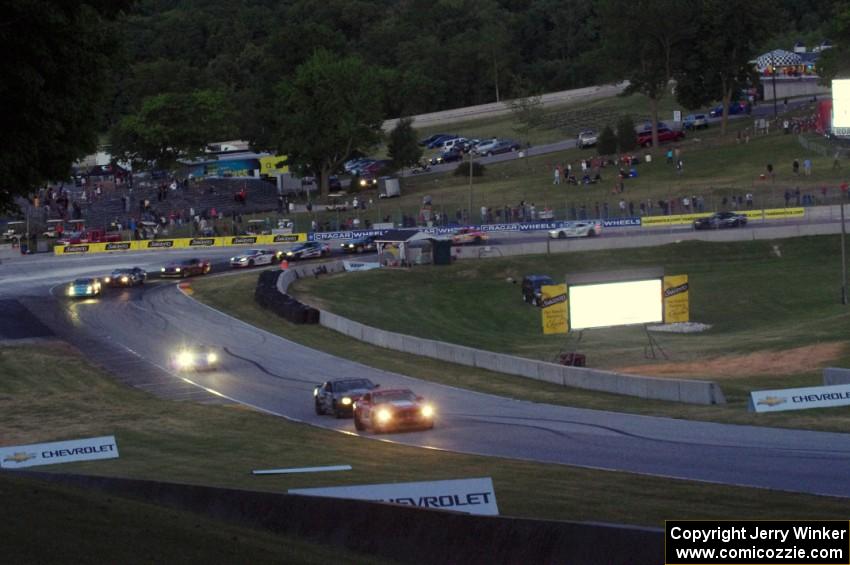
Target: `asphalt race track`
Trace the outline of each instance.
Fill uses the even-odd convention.
[[[177,343],[199,343],[222,346],[224,354],[220,370],[182,375],[185,379],[216,394],[276,415],[354,434],[353,420],[314,415],[312,387],[325,379],[339,377],[367,377],[387,388],[403,385],[435,402],[438,420],[434,431],[384,434],[377,437],[411,445],[471,453],[525,459],[712,482],[850,497],[850,435],[846,434],[725,425],[586,410],[524,402],[434,384],[375,369],[295,344],[222,314],[185,296],[173,283],[157,280],[140,289],[108,289],[100,299],[72,301],[64,297],[61,284],[84,273],[103,274],[114,267],[138,264],[150,271],[181,252],[148,252],[131,255],[105,255],[90,257],[27,257],[0,264],[0,297],[50,305],[74,332],[88,334],[168,372],[167,360]],[[233,252],[220,250],[204,254],[219,260]],[[613,245],[625,238],[612,238]]]

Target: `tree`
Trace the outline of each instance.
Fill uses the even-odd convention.
[[[676,74],[676,99],[687,108],[695,109],[719,99],[723,105],[723,119],[721,125],[721,134],[726,134],[728,110],[732,98],[742,87],[759,80],[750,61],[758,54],[758,47],[774,30],[774,3],[770,0],[753,0],[740,5],[732,5],[721,0],[703,0],[698,21],[699,28],[697,33],[699,38],[686,53]]]
[[[611,155],[617,152],[618,139],[610,125],[606,125],[604,129],[600,133],[597,144],[597,152],[600,156]]]
[[[695,37],[698,0],[604,0],[599,6],[602,23],[603,44],[613,68],[623,78],[630,82],[624,94],[641,93],[648,97],[652,126],[653,146],[658,146],[658,107],[677,68]]]
[[[850,1],[843,0],[836,3],[834,8],[830,26],[830,38],[834,46],[823,52],[818,63],[818,72],[823,83],[828,84],[835,78],[850,78]]]
[[[129,161],[142,168],[153,166],[167,168],[173,166],[179,158],[192,159],[202,154],[211,142],[227,139],[235,133],[234,122],[235,115],[226,93],[220,91],[200,90],[189,93],[168,93],[149,97],[143,100],[139,112],[123,117],[110,132],[113,156]]]
[[[328,178],[356,149],[366,151],[381,139],[382,113],[382,97],[375,70],[357,57],[351,56],[341,58],[325,50],[318,50],[308,61],[297,68],[294,77],[280,82],[277,87],[279,98],[276,114],[266,116],[274,128],[272,136],[280,153],[287,155],[291,164],[305,172],[311,172],[318,177],[323,198],[329,193]]]
[[[96,149],[107,84],[114,72],[112,55],[117,52],[117,37],[112,23],[119,13],[129,5],[128,1],[91,0],[87,1],[23,0],[4,2],[0,18],[0,104],[0,130],[3,134],[0,143],[0,210],[15,209],[14,197],[27,195],[32,189],[47,181],[66,178],[74,161]]]
[[[528,137],[531,130],[543,124],[545,120],[545,116],[542,104],[541,96],[526,96],[512,100],[509,104],[512,114],[518,125],[514,127],[515,131],[524,137],[524,142],[528,145],[530,145]]]
[[[418,164],[423,154],[423,149],[419,146],[416,131],[412,128],[413,118],[401,118],[389,135],[388,148],[388,154],[393,163],[396,168],[402,168],[412,166]]]
[[[622,115],[617,123],[617,147],[620,152],[627,152],[637,148],[637,135],[636,135],[634,122],[630,115]]]

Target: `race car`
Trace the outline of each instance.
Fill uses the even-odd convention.
[[[337,418],[350,417],[353,413],[353,406],[364,394],[379,387],[368,379],[353,378],[328,381],[315,387],[314,392],[315,413],[319,415],[332,414]]]
[[[453,244],[458,245],[468,244],[471,243],[477,245],[489,239],[489,237],[486,233],[476,229],[467,227],[458,229],[451,235]]]
[[[598,221],[578,221],[576,222],[571,222],[566,225],[549,231],[549,237],[555,239],[562,239],[570,237],[593,237],[600,234],[602,230],[602,223]]]
[[[366,251],[374,251],[376,247],[375,241],[379,236],[371,235],[345,241],[340,244],[341,249],[346,253],[362,253]]]
[[[210,272],[211,268],[210,261],[196,258],[192,258],[176,262],[171,262],[161,269],[161,277],[177,277],[179,278],[196,275],[202,275]]]
[[[692,223],[695,230],[706,229],[715,229],[741,227],[747,225],[747,216],[733,212],[719,212],[707,217],[697,219]]]
[[[169,360],[169,363],[172,368],[179,371],[215,370],[219,364],[220,356],[218,348],[206,345],[197,345],[195,346],[184,346],[174,351]]]
[[[284,258],[290,261],[310,258],[323,257],[330,255],[330,248],[328,244],[315,241],[310,241],[299,244],[285,251]]]
[[[131,268],[114,269],[111,274],[103,278],[104,284],[113,287],[121,287],[134,286],[144,284],[147,274],[143,269],[136,267]]]
[[[251,267],[257,265],[271,264],[274,262],[279,262],[283,255],[283,253],[279,251],[259,249],[250,249],[239,255],[230,258],[230,265],[235,268],[246,267]]]
[[[69,286],[67,292],[68,296],[73,297],[91,297],[100,295],[102,288],[101,282],[96,278],[80,278],[73,281]]]
[[[366,393],[362,398],[354,403],[354,421],[355,427],[359,432],[370,428],[376,433],[408,428],[431,429],[434,425],[435,410],[432,405],[428,403],[421,397],[417,396],[409,389],[393,389],[378,391],[374,390]]]

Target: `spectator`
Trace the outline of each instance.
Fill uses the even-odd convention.
[[[812,164],[811,160],[808,158],[804,160],[803,164],[804,172],[805,176],[810,176],[812,171]]]

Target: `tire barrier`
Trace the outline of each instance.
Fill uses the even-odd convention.
[[[278,277],[284,274],[284,271],[265,271],[261,273],[255,288],[254,299],[261,307],[274,312],[288,321],[295,324],[318,324],[320,315],[317,309],[301,303],[289,295],[278,291],[277,286]]]

